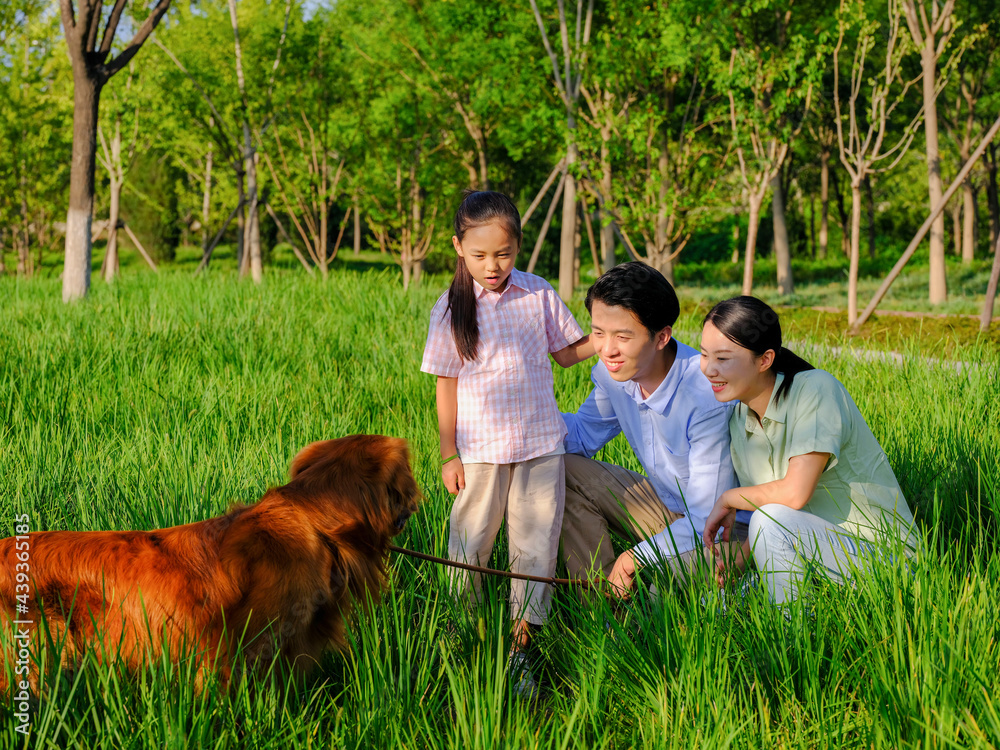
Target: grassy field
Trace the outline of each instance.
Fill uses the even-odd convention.
[[[393,559],[392,589],[353,629],[350,652],[331,656],[301,685],[265,678],[253,685],[194,695],[189,667],[155,663],[135,676],[93,664],[50,680],[32,719],[31,747],[130,748],[405,748],[994,747],[1000,744],[1000,557],[995,550],[1000,507],[1000,358],[994,338],[949,342],[949,357],[979,364],[960,373],[910,357],[901,367],[818,352],[812,359],[844,381],[883,446],[920,521],[927,548],[910,572],[892,566],[853,588],[822,587],[784,616],[754,592],[721,605],[697,592],[677,591],[654,602],[644,595],[615,608],[562,595],[541,640],[546,659],[545,690],[537,704],[511,696],[503,668],[509,644],[505,585],[489,582],[485,607],[469,615],[449,603],[442,571],[408,559]],[[97,283],[85,304],[62,306],[57,279],[0,282],[0,530],[9,535],[14,514],[29,513],[33,529],[115,529],[167,527],[220,514],[233,502],[253,502],[271,485],[285,482],[290,458],[308,442],[362,431],[408,437],[426,502],[397,542],[420,550],[443,554],[450,498],[440,484],[433,378],[418,373],[429,309],[445,284],[440,277],[404,296],[395,272],[337,273],[325,284],[298,273],[271,273],[260,289],[223,271],[193,282],[187,273],[131,274],[113,286]],[[557,398],[572,410],[589,391],[589,369],[583,366],[555,373]],[[699,318],[697,301],[686,297],[678,337],[694,344]],[[0,706],[0,748],[22,746],[6,707]],[[832,335],[806,320],[794,328],[798,339],[830,344]],[[605,449],[603,458],[639,468],[620,438]],[[927,352],[921,337],[899,340],[904,351]],[[578,300],[572,307],[583,324],[588,320]]]

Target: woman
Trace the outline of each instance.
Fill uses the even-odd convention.
[[[737,510],[754,510],[742,558],[728,564],[740,573],[751,554],[775,604],[795,600],[798,584],[807,571],[825,569],[830,578],[840,583],[873,557],[905,545],[911,551],[916,545],[913,517],[885,455],[844,386],[829,373],[817,369],[783,347],[778,316],[768,305],[753,297],[741,296],[718,303],[704,319],[700,365],[719,401],[740,401],[730,416],[731,453],[740,486],[721,494],[708,518],[704,533],[704,544],[713,547],[720,527],[727,542]],[[718,560],[718,582],[723,585],[726,561]]]

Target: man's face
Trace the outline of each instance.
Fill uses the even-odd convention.
[[[592,340],[597,354],[614,380],[620,382],[632,380],[641,381],[651,375],[659,352],[668,344],[673,330],[667,327],[651,336],[649,331],[632,312],[620,307],[609,306],[595,299],[591,306],[592,328]]]

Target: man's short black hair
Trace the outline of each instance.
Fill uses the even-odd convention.
[[[635,261],[616,266],[605,273],[589,288],[586,299],[586,309],[591,313],[593,301],[599,301],[608,306],[623,308],[634,314],[652,335],[666,327],[673,326],[679,315],[679,302],[673,287],[659,271],[643,263]]]

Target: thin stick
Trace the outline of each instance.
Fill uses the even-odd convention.
[[[565,158],[561,158],[546,180],[533,201],[523,215],[521,221],[522,231],[524,226],[529,220],[534,211],[540,203],[542,199],[556,177],[563,170]]]
[[[140,253],[154,272],[158,273],[158,268],[141,243],[130,228],[127,223],[123,223],[123,228]]]
[[[194,275],[198,276],[207,266],[214,249],[221,239],[224,233],[242,205],[242,202],[238,202],[216,235],[213,240],[205,250],[201,261],[195,271]]]
[[[554,194],[549,209],[538,236],[527,268],[528,273],[533,273],[545,236],[549,228],[553,215],[563,191],[566,178],[566,172],[563,173]]]
[[[388,548],[393,551],[419,559],[434,562],[439,564],[480,573],[513,579],[556,585],[574,585],[589,588],[594,586],[593,582],[587,579],[567,579],[543,577],[498,570],[455,561],[418,552],[389,544]]]
[[[596,276],[601,276],[601,265],[596,250],[595,240],[590,216],[585,202],[581,199],[580,205],[583,216],[586,229],[594,268]]]
[[[945,207],[952,196],[956,192],[997,133],[1000,129],[1000,118],[999,116],[990,129],[984,136],[976,150],[970,157],[958,175],[945,193],[937,206],[935,206],[906,249],[876,292],[872,300],[849,331],[853,334],[857,334],[861,328],[877,307],[903,268],[914,253],[935,220]]]
[[[285,239],[304,268],[310,275],[314,275],[314,269],[308,263],[306,259],[288,233],[269,202],[264,205],[268,213]]]

